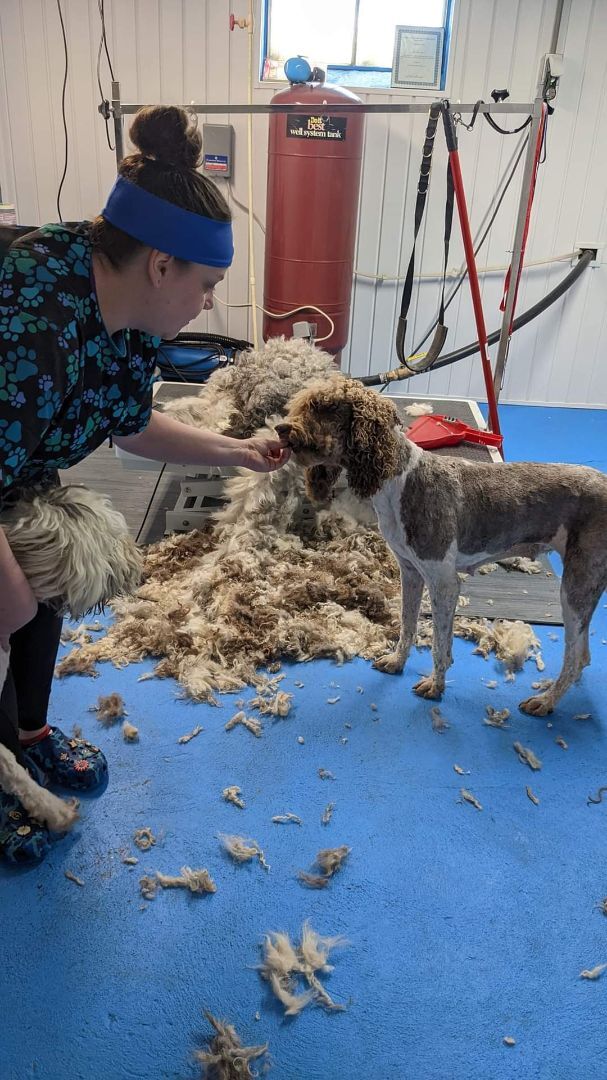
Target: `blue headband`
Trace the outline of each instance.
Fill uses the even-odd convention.
[[[143,189],[119,175],[108,197],[106,205],[101,214],[104,219],[131,236],[150,247],[183,260],[225,269],[231,265],[234,252],[231,222],[215,220],[181,208]]]

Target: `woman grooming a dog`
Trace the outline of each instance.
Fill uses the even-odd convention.
[[[58,472],[81,461],[111,436],[121,448],[144,457],[176,464],[241,466],[259,472],[274,471],[285,463],[291,452],[275,440],[257,437],[240,440],[192,427],[152,410],[152,382],[160,338],[173,338],[184,326],[213,305],[213,291],[232,262],[233,247],[230,209],[217,188],[198,171],[202,140],[191,118],[181,108],[160,106],[143,109],[135,117],[129,134],[138,151],[124,160],[102,214],[93,221],[46,226],[15,241],[0,267],[0,501],[6,506],[29,488],[56,485]],[[41,783],[76,789],[91,789],[103,783],[108,765],[99,748],[67,737],[46,720],[62,620],[49,606],[38,604],[0,528],[0,647],[10,651],[10,668],[0,699],[0,740]],[[16,797],[0,792],[0,855],[14,864],[40,861],[50,846],[50,832],[27,813]]]

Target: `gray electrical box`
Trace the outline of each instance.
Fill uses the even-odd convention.
[[[225,125],[204,123],[202,132],[203,142],[203,159],[202,168],[205,173],[211,176],[231,178],[233,170],[233,153],[234,129],[232,125]]]

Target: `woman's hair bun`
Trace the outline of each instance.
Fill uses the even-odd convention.
[[[130,139],[143,156],[156,159],[160,163],[172,165],[181,168],[195,169],[200,163],[202,140],[195,117],[179,107],[159,105],[144,107],[135,114],[130,130]]]

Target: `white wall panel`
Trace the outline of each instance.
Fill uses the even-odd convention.
[[[602,0],[572,0],[564,32],[565,67],[554,116],[549,123],[547,163],[540,169],[527,253],[530,262],[573,250],[577,244],[605,244],[607,227],[607,4]],[[230,11],[246,15],[245,0],[105,0],[108,43],[124,101],[242,103],[247,98],[247,32],[227,29]],[[56,192],[63,166],[63,130],[60,107],[64,54],[55,0],[0,0],[0,182],[5,201],[16,201],[21,222],[39,223],[56,219]],[[358,375],[394,364],[394,335],[402,284],[386,279],[406,273],[412,239],[413,211],[426,117],[367,116],[356,259],[358,270],[387,277],[381,284],[358,277],[353,292],[350,341],[343,360]],[[586,272],[566,299],[514,336],[510,351],[503,400],[607,405],[607,265]],[[487,99],[492,88],[508,86],[512,100],[532,100],[541,56],[550,49],[558,0],[457,0],[448,87],[451,101]],[[62,0],[70,59],[66,104],[70,157],[61,203],[65,219],[93,216],[100,209],[115,174],[115,164],[98,111],[96,68],[100,29],[97,0]],[[417,272],[425,276],[415,287],[409,319],[408,345],[412,347],[437,315],[439,281],[425,278],[441,270],[446,154],[439,131],[427,213],[418,244]],[[498,137],[479,117],[473,133],[460,129],[461,161],[473,232],[478,228],[518,139]],[[408,391],[483,397],[480,362],[477,356],[406,384]],[[478,260],[479,270],[506,264],[511,249],[520,179],[515,179]],[[247,215],[233,202],[237,259],[218,295],[227,304],[245,304],[249,290]],[[447,311],[448,351],[474,340],[475,331],[467,283]],[[519,311],[538,301],[569,268],[563,263],[526,270],[520,288]],[[265,220],[267,117],[254,117],[254,204],[258,218]],[[217,306],[197,326],[248,338],[253,331],[247,308]],[[225,193],[248,205],[246,117],[231,116],[236,133],[235,174]],[[481,274],[487,329],[498,327],[503,274]],[[258,303],[263,301],[263,231],[254,224]],[[456,217],[449,264],[456,269],[464,257]],[[363,94],[369,101],[403,100],[396,92]],[[276,88],[256,86],[254,100],[268,101]],[[110,96],[109,74],[104,60],[101,71],[105,93]],[[256,19],[255,68],[259,52],[259,23]],[[521,118],[503,117],[511,127]],[[221,119],[211,113],[200,121]]]

